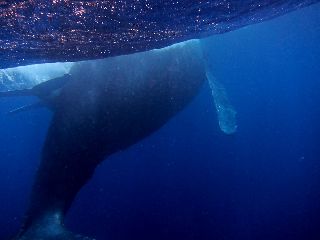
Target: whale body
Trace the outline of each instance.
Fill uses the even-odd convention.
[[[200,46],[196,40],[173,47],[130,55],[94,61],[76,63],[72,68],[69,75],[64,75],[69,79],[64,84],[59,94],[55,96],[55,103],[53,119],[49,128],[43,149],[41,163],[36,176],[29,207],[22,229],[16,239],[89,239],[70,232],[63,227],[63,219],[79,190],[89,180],[98,164],[112,154],[128,147],[156,131],[187,104],[197,93],[202,84],[206,79],[205,66]],[[41,87],[47,91],[47,87]]]

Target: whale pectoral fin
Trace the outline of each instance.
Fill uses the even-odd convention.
[[[206,74],[207,78],[214,102],[219,123],[220,130],[226,134],[230,135],[235,133],[237,130],[237,125],[236,112],[228,97],[228,95],[224,86],[218,81],[216,79],[210,71],[207,71]]]
[[[11,110],[7,113],[8,115],[15,114],[17,113],[26,111],[36,109],[41,107],[45,107],[47,106],[44,102],[41,101],[31,104],[16,108]]]

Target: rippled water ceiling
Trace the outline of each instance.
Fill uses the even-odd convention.
[[[276,1],[228,0],[211,1],[177,0],[138,0],[96,1],[44,0],[0,1],[0,23],[1,27],[0,38],[0,68],[5,68],[36,63],[63,61],[70,61],[99,58],[136,52],[165,46],[188,39],[226,32],[248,24],[259,22],[267,18],[271,18],[316,2],[319,0],[291,1],[280,0]]]

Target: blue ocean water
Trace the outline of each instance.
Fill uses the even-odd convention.
[[[320,8],[319,4],[276,19],[229,33],[212,37],[202,42],[209,65],[216,78],[223,84],[236,111],[238,128],[234,135],[226,135],[220,131],[214,105],[208,84],[204,86],[199,95],[188,107],[176,116],[158,132],[127,150],[113,156],[99,166],[94,177],[79,194],[67,218],[66,225],[76,232],[102,239],[209,239],[243,240],[252,239],[305,239],[312,240],[320,239],[320,187],[320,152],[317,138],[320,134],[319,80],[320,70]],[[0,172],[0,240],[18,231],[27,202],[33,179],[40,157],[40,151],[52,113],[44,109],[11,116],[2,114],[33,99],[27,98],[11,99],[0,99],[1,118],[0,153],[2,157]]]

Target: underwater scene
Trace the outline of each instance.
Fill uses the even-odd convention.
[[[28,0],[0,1],[0,240],[248,240],[320,240],[320,105],[320,0],[273,1],[197,0],[120,0],[114,1]]]

